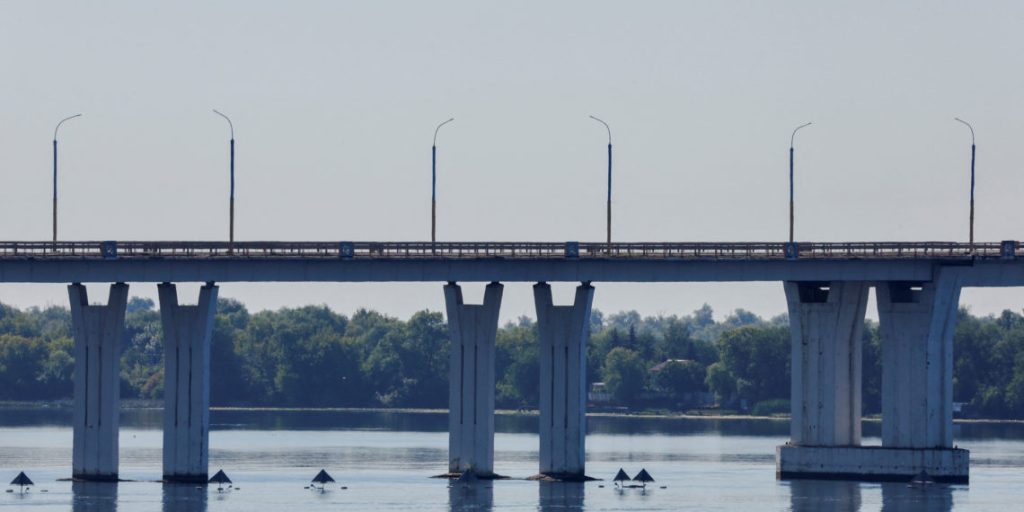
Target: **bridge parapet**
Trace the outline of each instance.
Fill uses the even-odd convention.
[[[0,260],[44,259],[385,259],[459,260],[464,259],[521,259],[748,260],[799,260],[844,259],[895,260],[919,259],[942,260],[1003,259],[1016,257],[1017,241],[969,244],[953,242],[804,242],[791,245],[781,242],[642,242],[617,243],[567,242],[295,242],[267,241],[239,242],[175,241],[104,241],[38,242],[10,241],[0,243]]]

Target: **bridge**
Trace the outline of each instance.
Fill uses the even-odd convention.
[[[571,480],[585,477],[586,350],[595,282],[781,281],[788,305],[792,348],[791,439],[776,450],[776,471],[779,478],[841,478],[865,480],[908,480],[923,473],[937,481],[966,483],[969,479],[968,451],[952,445],[952,341],[962,287],[1024,286],[1024,259],[1018,256],[1019,241],[988,243],[920,242],[782,243],[384,242],[172,242],[166,241],[0,242],[0,283],[68,283],[75,344],[73,477],[88,480],[118,479],[119,358],[129,283],[158,283],[165,352],[165,391],[163,473],[167,481],[206,481],[208,466],[210,344],[219,282],[439,282],[444,290],[450,336],[449,471],[454,474],[472,470],[482,477],[493,477],[495,341],[504,282],[533,282],[540,344],[540,475]],[[882,341],[882,446],[861,446],[861,369],[863,321],[870,289],[875,288]],[[549,282],[579,282],[572,305],[554,305]],[[174,283],[202,282],[197,305],[180,305]],[[90,305],[83,283],[111,283],[107,305]],[[487,282],[482,304],[465,303],[459,282]]]

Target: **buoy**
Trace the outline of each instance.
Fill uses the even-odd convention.
[[[229,484],[228,488],[230,489],[232,482],[228,476],[222,471],[224,470],[219,470],[214,476],[209,479],[209,483],[218,483],[218,492],[223,492],[223,484]]]

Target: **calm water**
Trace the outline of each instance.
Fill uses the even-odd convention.
[[[1024,425],[958,425],[956,443],[971,450],[971,485],[965,486],[886,484],[808,481],[778,482],[774,475],[774,447],[787,439],[788,423],[775,421],[590,418],[587,442],[588,474],[608,479],[621,467],[633,475],[644,466],[658,481],[644,492],[637,490],[615,491],[609,481],[580,484],[550,484],[521,480],[537,471],[536,417],[498,416],[494,470],[513,479],[467,487],[449,486],[447,481],[427,477],[446,471],[446,414],[347,412],[212,411],[210,470],[223,468],[240,488],[226,492],[189,486],[167,486],[154,482],[161,477],[161,411],[127,410],[122,415],[120,477],[137,481],[114,484],[74,484],[56,479],[70,477],[71,442],[70,411],[0,409],[0,478],[9,481],[22,469],[39,485],[28,494],[0,493],[0,508],[39,511],[145,511],[356,510],[425,511],[487,510],[513,511],[618,510],[940,510],[1020,510],[1024,501]],[[339,482],[323,494],[303,489],[320,468],[326,468]],[[866,444],[878,444],[878,424],[865,425]]]

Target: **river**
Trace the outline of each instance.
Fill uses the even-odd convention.
[[[120,477],[129,480],[118,484],[69,483],[72,439],[70,409],[0,408],[0,475],[7,483],[22,469],[38,484],[29,493],[0,493],[0,508],[39,511],[296,511],[316,510],[425,511],[487,510],[505,511],[726,510],[872,511],[1018,510],[1024,502],[1024,424],[957,424],[955,443],[972,451],[970,485],[892,484],[822,481],[777,481],[774,472],[774,448],[788,439],[788,421],[594,417],[588,418],[587,473],[603,480],[580,484],[541,483],[524,479],[537,472],[536,416],[500,414],[496,417],[495,472],[512,478],[466,486],[428,477],[446,471],[447,418],[444,412],[220,410],[211,411],[210,472],[223,468],[237,486],[219,493],[215,488],[161,484],[161,410],[123,410],[120,437]],[[621,466],[632,475],[644,467],[657,481],[645,489],[616,490],[610,480]],[[338,480],[323,493],[305,488],[321,467]],[[880,444],[878,423],[864,423],[865,444]]]

